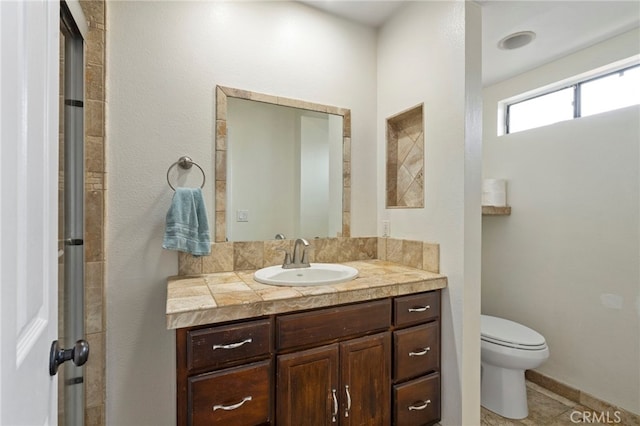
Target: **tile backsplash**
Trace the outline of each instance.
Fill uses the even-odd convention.
[[[322,238],[309,240],[311,249],[309,258],[311,262],[326,263],[337,263],[360,260],[378,259],[385,260],[432,272],[439,273],[439,244],[419,241],[372,237],[339,238]],[[281,264],[284,258],[283,250],[292,251],[294,240],[269,240],[263,241],[213,243],[210,256],[197,257],[184,253],[179,253],[179,275],[194,275],[245,270],[255,270],[263,267]]]

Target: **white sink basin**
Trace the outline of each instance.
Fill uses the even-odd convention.
[[[356,278],[358,274],[358,270],[352,267],[340,264],[320,263],[311,263],[309,268],[305,268],[283,269],[280,265],[263,268],[254,273],[254,279],[259,282],[265,284],[283,286],[316,286],[334,284],[349,281]]]

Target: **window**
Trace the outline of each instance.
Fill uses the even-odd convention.
[[[624,107],[638,104],[640,96],[640,65],[584,82],[580,85],[581,89],[581,112],[580,116],[587,116]]]
[[[633,105],[640,104],[640,65],[636,65],[590,79],[581,81],[569,86],[506,105],[506,133],[513,133],[562,121],[596,114]]]
[[[533,98],[514,104],[508,106],[508,128],[507,133],[511,133],[552,124],[556,122],[571,119],[573,118],[573,88],[570,87]]]

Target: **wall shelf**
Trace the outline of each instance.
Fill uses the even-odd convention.
[[[511,215],[511,206],[482,206],[482,215],[485,216]]]

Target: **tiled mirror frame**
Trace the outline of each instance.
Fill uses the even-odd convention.
[[[335,237],[350,237],[351,161],[351,113],[349,109],[319,104],[295,99],[287,98],[216,85],[216,125],[215,148],[215,242],[223,242],[227,241],[226,232],[226,220],[227,142],[227,101],[228,97],[261,102],[342,116],[343,120],[343,168],[342,225],[342,234]]]

